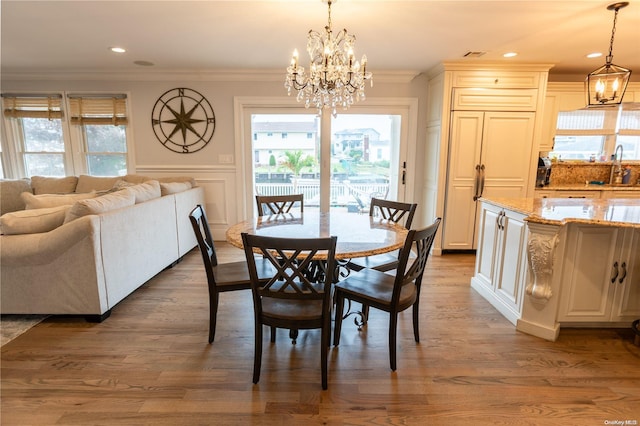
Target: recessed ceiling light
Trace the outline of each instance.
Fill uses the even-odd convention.
[[[120,47],[109,47],[109,50],[115,53],[124,53],[127,51],[124,48]]]
[[[602,56],[602,53],[600,52],[592,52],[594,53],[587,54],[586,57],[589,58],[597,58]]]
[[[516,52],[508,52],[503,54],[503,57],[508,58],[514,57],[518,55]]]

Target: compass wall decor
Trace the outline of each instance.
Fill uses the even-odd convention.
[[[184,88],[176,88],[166,91],[156,102],[152,111],[152,127],[157,138],[163,146],[177,153],[192,153],[200,150],[206,146],[211,140],[215,130],[215,116],[212,106],[204,96],[195,90]]]

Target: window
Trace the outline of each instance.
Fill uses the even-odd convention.
[[[589,161],[592,157],[602,161],[610,159],[618,145],[623,145],[623,160],[640,160],[640,111],[629,106],[634,104],[622,104],[619,108],[596,108],[581,110],[561,112],[558,114],[557,127],[554,146],[554,150],[549,153],[550,157],[566,160],[578,160]]]
[[[126,96],[122,95],[104,96],[71,96],[69,98],[70,121],[72,126],[78,126],[83,144],[84,163],[88,174],[98,176],[110,176],[125,175],[127,171],[127,149],[125,128],[127,123],[126,106]]]
[[[31,96],[3,95],[3,110],[5,119],[9,121],[7,128],[10,137],[14,142],[13,148],[22,161],[18,168],[18,173],[28,176],[36,175],[53,176],[65,176],[67,161],[62,124],[62,95],[51,95]],[[9,151],[10,146],[3,147],[3,151]]]
[[[38,175],[47,176],[59,176],[85,174],[100,176],[113,176],[126,174],[130,165],[129,139],[127,129],[127,95],[75,95],[71,94],[23,95],[3,94],[3,113],[8,137],[2,147],[4,166],[6,174],[13,178]]]

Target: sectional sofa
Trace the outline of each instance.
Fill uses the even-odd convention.
[[[0,314],[52,314],[81,315],[92,321],[102,321],[109,316],[114,306],[159,272],[176,262],[197,244],[188,217],[189,212],[198,204],[204,204],[204,192],[191,178],[171,178],[153,179],[138,175],[120,177],[99,178],[88,176],[57,178],[34,177],[27,179],[0,182],[1,233],[0,242]]]

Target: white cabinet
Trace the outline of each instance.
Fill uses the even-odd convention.
[[[527,229],[524,221],[525,215],[503,209],[487,203],[481,203],[480,218],[480,227],[474,276],[471,281],[471,286],[478,292],[515,325],[520,316],[524,289],[527,273],[526,251]]]
[[[632,228],[618,228],[573,224],[568,228],[564,265],[561,277],[562,287],[558,317],[558,321],[564,325],[591,323],[597,325],[616,323],[630,324],[634,320],[640,318],[640,230]]]
[[[441,64],[428,73],[427,139],[425,143],[425,161],[429,162],[436,155],[437,163],[425,181],[423,198],[425,206],[423,211],[443,218],[442,230],[434,243],[434,254],[449,251],[476,249],[477,225],[477,204],[474,200],[481,192],[484,183],[484,195],[496,197],[526,197],[531,195],[537,171],[538,152],[537,145],[542,129],[541,115],[546,91],[549,64],[508,64],[500,62],[452,61]]]
[[[443,250],[462,249],[467,250],[476,248],[477,199],[481,196],[492,197],[525,197],[529,184],[528,173],[533,155],[532,146],[534,132],[535,112],[509,112],[453,111],[452,119],[445,212]]]
[[[586,101],[583,84],[565,83],[549,83],[547,89],[542,115],[543,125],[542,136],[539,147],[539,151],[553,151],[554,139],[557,126],[557,118],[559,112],[577,110],[585,107]]]
[[[640,198],[640,190],[624,190],[608,191],[604,190],[606,191],[602,191],[601,198]]]

